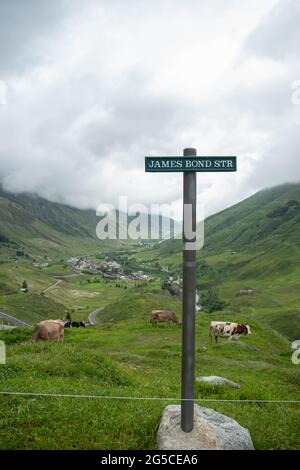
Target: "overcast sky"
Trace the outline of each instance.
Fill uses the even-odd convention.
[[[118,195],[126,195],[135,203],[161,203],[174,201],[181,215],[182,174],[144,174],[144,155],[180,155],[184,147],[196,147],[199,155],[238,155],[238,170],[236,174],[198,174],[199,201],[204,202],[206,215],[233,204],[262,188],[290,181],[300,181],[300,106],[292,103],[293,86],[300,86],[299,48],[300,44],[300,0],[151,0],[0,0],[0,180],[5,189],[12,191],[33,191],[49,199],[85,208],[115,202]]]

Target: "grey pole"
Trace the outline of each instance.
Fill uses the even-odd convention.
[[[191,432],[193,429],[194,413],[194,386],[195,342],[195,309],[196,287],[196,250],[186,249],[189,248],[188,242],[194,241],[186,237],[186,229],[190,226],[195,234],[196,230],[196,172],[185,172],[183,175],[183,208],[188,207],[185,205],[190,205],[191,209],[191,217],[189,217],[184,209],[183,220],[183,303],[182,340],[182,388],[181,395],[183,400],[181,402],[181,427],[184,432]],[[195,156],[197,152],[192,148],[185,148],[183,154],[185,156]]]

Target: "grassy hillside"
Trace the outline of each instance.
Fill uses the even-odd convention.
[[[145,288],[140,288],[136,289],[132,289],[116,299],[115,302],[109,303],[104,309],[99,316],[99,323],[116,322],[127,320],[134,320],[135,318],[142,320],[146,323],[150,321],[150,313],[152,309],[158,309],[163,308],[167,304],[169,309],[175,312],[179,318],[181,315],[181,303],[177,297],[173,298],[159,288],[155,289],[156,290]]]
[[[277,248],[283,243],[300,246],[300,184],[287,184],[263,190],[233,206],[205,219],[205,240],[204,253],[212,252],[215,254],[229,250],[236,252],[251,250],[255,247],[258,252],[276,247]],[[156,246],[156,250],[165,257],[181,250],[181,240],[168,240]]]
[[[134,293],[131,306],[133,318],[92,328],[66,330],[65,344],[29,344],[31,331],[25,328],[0,333],[0,338],[7,343],[7,365],[0,367],[0,390],[8,391],[143,397],[174,397],[173,404],[180,395],[181,353],[181,329],[176,326],[170,327],[163,325],[154,328],[148,323],[150,305],[155,305],[145,293]],[[6,396],[0,396],[0,448],[13,449],[154,449],[156,429],[163,409],[170,401],[136,401],[113,399],[94,399]],[[248,316],[241,314],[230,318],[252,323],[254,335],[241,338],[239,342],[230,343],[226,340],[211,344],[208,335],[208,326],[212,316],[207,314],[197,314],[196,360],[196,375],[222,375],[241,384],[240,390],[195,385],[197,399],[286,400],[299,399],[300,369],[291,363],[291,350],[287,341]],[[256,449],[299,449],[300,436],[299,431],[300,408],[298,404],[262,403],[228,403],[199,401],[203,406],[207,406],[234,418],[249,429]],[[180,310],[180,304],[164,300],[164,305]],[[121,300],[119,312],[128,308]],[[157,298],[157,305],[162,300]]]
[[[0,263],[0,311],[11,315],[32,325],[40,320],[50,318],[65,318],[68,311],[72,312],[73,319],[88,320],[89,313],[98,308],[103,307],[119,298],[126,291],[130,291],[134,283],[130,281],[126,283],[122,281],[114,282],[106,280],[99,275],[75,274],[69,267],[62,263],[54,264],[44,268],[34,268],[28,260],[23,260],[16,263]],[[20,292],[20,287],[25,279],[29,289],[28,293]]]
[[[71,311],[73,319],[86,320],[90,312],[100,307],[105,308],[98,314],[99,326],[76,330],[66,330],[65,344],[30,344],[31,328],[23,328],[0,332],[0,339],[5,341],[7,348],[7,365],[0,365],[0,391],[55,393],[135,397],[174,397],[173,404],[180,395],[181,353],[181,331],[179,327],[150,326],[149,315],[152,308],[169,308],[181,318],[181,299],[161,289],[162,280],[181,275],[181,241],[173,240],[148,248],[135,244],[99,242],[93,238],[89,215],[60,205],[44,209],[43,202],[12,200],[3,196],[0,200],[0,215],[3,209],[0,232],[0,310],[32,324],[41,319],[65,317],[67,311]],[[196,395],[198,399],[277,400],[299,400],[300,369],[290,361],[292,352],[289,340],[300,339],[300,262],[299,219],[300,185],[285,185],[258,193],[251,198],[208,219],[206,223],[206,245],[197,255],[197,286],[199,294],[209,288],[218,289],[219,297],[227,303],[225,310],[209,314],[199,311],[196,321],[196,375],[221,375],[240,383],[241,388],[237,390],[196,385]],[[11,449],[155,449],[155,433],[163,408],[169,401],[66,398],[6,396],[0,395],[0,447]],[[299,404],[199,401],[202,405],[211,407],[235,419],[250,430],[256,449],[299,449]],[[100,256],[117,260],[133,270],[141,269],[155,278],[152,282],[119,281],[105,280],[99,275],[75,274],[65,262],[70,255],[80,256],[87,254],[93,258]],[[253,334],[231,343],[222,340],[217,344],[210,344],[208,329],[210,320],[224,320],[250,323]],[[33,257],[42,258],[51,254],[52,261],[48,266],[37,268],[32,266]],[[19,257],[16,263],[9,256],[24,245],[27,256]],[[238,294],[241,288],[251,288],[254,292],[249,297]],[[29,292],[25,294],[18,289],[24,279],[28,282]],[[67,225],[74,216],[74,231],[71,235]],[[60,218],[64,219],[61,231]]]
[[[13,226],[22,225],[24,229],[30,232],[34,235],[39,233],[39,229],[34,222],[38,221],[55,231],[68,236],[90,237],[95,238],[95,228],[97,221],[96,215],[94,210],[82,210],[61,204],[49,201],[36,195],[27,193],[17,194],[8,193],[0,190],[1,203],[6,206],[6,218],[2,219],[2,223],[9,225],[13,222]],[[17,214],[18,219],[14,219]]]
[[[96,227],[99,220],[94,210],[81,210],[62,204],[51,202],[32,194],[11,194],[0,189],[0,260],[16,254],[17,249],[32,257],[40,259],[46,255],[52,258],[69,256],[79,253],[88,253],[103,249],[111,246],[110,242],[97,239],[96,234]]]
[[[0,186],[0,259],[15,254],[16,250],[23,250],[28,254],[39,258],[44,256],[59,257],[69,256],[80,253],[89,254],[99,250],[115,250],[132,244],[132,240],[99,240],[96,235],[96,228],[101,218],[94,210],[82,210],[63,204],[52,202],[33,194],[26,193],[14,194],[3,191]],[[152,218],[146,214],[140,214],[140,231],[142,238],[148,238],[151,229],[161,237],[162,233],[162,227],[169,224],[170,232],[174,233],[174,221],[162,216]],[[135,219],[137,214],[128,216],[127,224],[116,210],[116,233],[126,233],[127,226]]]
[[[288,184],[262,191],[236,205],[208,218],[205,222],[205,247],[197,253],[197,283],[199,292],[209,288],[218,288],[232,312],[247,312],[291,339],[300,338],[300,209],[300,184]],[[180,240],[171,240],[159,244],[147,256],[159,260],[162,265],[168,267],[170,272],[181,273],[182,257]],[[255,295],[248,297],[238,296],[239,290],[248,286],[255,290]]]
[[[287,184],[277,187],[263,190],[251,197],[230,208],[223,211],[207,219],[205,227],[205,235],[206,241],[205,246],[206,250],[222,251],[229,249],[234,251],[243,250],[255,246],[260,249],[268,249],[270,246],[279,245],[286,240],[293,244],[300,244],[300,184]]]

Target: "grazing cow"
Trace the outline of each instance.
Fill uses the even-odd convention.
[[[150,322],[153,326],[158,324],[160,322],[164,322],[168,324],[170,326],[172,322],[178,325],[181,326],[181,321],[179,321],[174,313],[168,310],[153,310],[152,309],[151,314]]]
[[[251,330],[249,325],[240,324],[232,322],[226,322],[212,321],[210,324],[210,336],[212,342],[212,337],[214,337],[217,343],[218,337],[227,337],[230,341],[234,339],[238,339],[242,334],[246,335],[251,334]]]
[[[35,342],[39,340],[44,341],[54,340],[55,341],[63,342],[64,338],[64,321],[60,320],[45,320],[38,323],[35,328],[32,337],[31,342]]]
[[[82,321],[78,322],[74,321],[71,322],[69,321],[65,323],[64,322],[64,326],[65,328],[74,327],[78,328],[80,327],[84,327],[86,326],[84,322]]]

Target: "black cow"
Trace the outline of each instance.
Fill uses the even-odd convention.
[[[71,321],[69,321],[64,324],[65,329],[66,328],[73,327],[77,328],[84,327],[86,326],[84,322],[82,321],[78,322],[76,321],[69,322]]]

